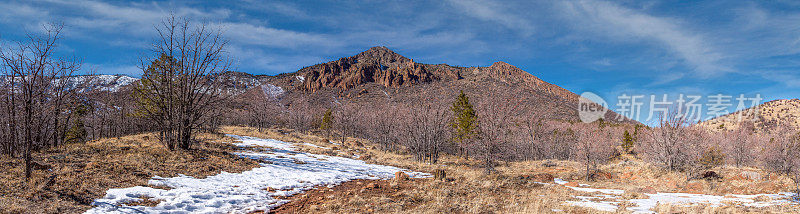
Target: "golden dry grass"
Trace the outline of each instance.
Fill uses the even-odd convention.
[[[552,160],[515,162],[502,162],[494,174],[486,175],[477,161],[444,155],[436,165],[414,161],[410,155],[378,150],[366,140],[349,138],[343,143],[337,138],[324,138],[320,132],[303,133],[288,129],[270,129],[260,132],[253,128],[229,126],[221,128],[223,133],[274,139],[291,142],[310,143],[319,147],[297,144],[299,150],[313,153],[349,157],[356,154],[369,163],[395,166],[423,172],[432,172],[438,169],[444,170],[452,181],[442,181],[430,179],[418,179],[406,185],[396,185],[390,195],[354,191],[350,194],[331,195],[322,203],[300,208],[299,213],[551,213],[555,212],[578,213],[605,213],[594,209],[566,205],[563,201],[576,201],[575,196],[591,196],[596,194],[574,191],[559,185],[543,185],[520,177],[544,172],[567,180],[580,180],[583,176],[583,167],[577,162]],[[26,183],[18,177],[23,173],[19,159],[2,158],[0,162],[4,168],[0,207],[3,213],[78,213],[90,208],[88,204],[95,198],[102,197],[107,189],[144,185],[151,176],[173,177],[179,173],[199,177],[217,174],[221,171],[241,172],[258,166],[255,161],[239,158],[228,153],[237,149],[228,143],[234,140],[220,135],[204,134],[200,136],[203,142],[191,151],[166,151],[149,133],[111,139],[105,139],[83,144],[68,145],[37,154],[35,160],[53,165],[53,171],[36,171],[32,182]],[[612,172],[614,179],[587,183],[596,188],[625,189],[624,199],[644,198],[649,197],[641,192],[642,188],[651,187],[660,192],[682,192],[689,181],[685,174],[668,171],[632,158],[601,166],[602,171]],[[774,193],[787,190],[790,179],[751,168],[722,167],[714,169],[725,177],[722,181],[692,180],[703,183],[701,193],[722,195],[728,193],[746,194],[761,193]],[[664,205],[655,207],[659,213],[733,213],[759,212],[788,213],[799,211],[797,205],[762,208],[751,208],[733,205],[720,207]],[[738,176],[743,171],[754,171],[764,176],[758,181]],[[615,213],[627,213],[626,207],[633,204],[623,202]],[[52,183],[47,179],[56,174]],[[145,201],[150,206],[156,201]]]
[[[758,106],[757,111],[746,110],[735,112],[705,121],[698,123],[697,125],[706,129],[706,130],[717,131],[736,130],[740,124],[740,118],[744,118],[741,120],[753,119],[753,116],[757,116],[758,120],[755,121],[755,126],[756,130],[760,130],[766,127],[765,121],[769,122],[773,121],[788,125],[794,128],[800,128],[800,99],[783,99],[779,100],[775,100],[764,103]],[[757,114],[752,113],[757,112]]]
[[[34,154],[34,161],[52,166],[50,170],[36,170],[30,182],[25,182],[23,175],[24,171],[22,160],[5,157],[0,158],[0,167],[4,170],[0,174],[2,189],[0,189],[0,213],[80,213],[90,208],[90,204],[94,199],[103,197],[107,189],[147,185],[147,180],[154,176],[173,177],[179,174],[200,177],[218,174],[222,171],[231,172],[239,172],[248,170],[258,166],[257,162],[229,154],[237,148],[222,142],[222,136],[211,134],[199,134],[198,138],[201,142],[196,145],[194,149],[187,151],[169,151],[157,142],[153,134],[140,134],[118,138],[103,139],[82,144],[71,144]]]
[[[644,187],[651,187],[660,192],[684,192],[689,181],[685,173],[671,172],[633,158],[616,161],[600,168],[604,171],[611,172],[615,177],[610,180],[591,182],[582,181],[583,173],[581,164],[570,161],[547,160],[543,161],[503,162],[497,168],[497,172],[487,176],[476,161],[450,156],[443,156],[437,164],[430,164],[414,161],[410,155],[378,150],[366,140],[350,138],[343,143],[334,138],[332,145],[327,138],[314,135],[320,133],[300,133],[286,129],[279,130],[271,129],[260,132],[253,128],[241,127],[225,127],[223,132],[294,142],[305,142],[336,149],[301,148],[316,153],[345,156],[359,155],[368,163],[396,166],[422,172],[432,172],[437,169],[445,170],[451,182],[428,179],[404,186],[390,195],[361,193],[329,195],[336,198],[324,200],[324,203],[301,208],[300,213],[552,213],[556,211],[570,213],[606,213],[598,210],[565,205],[563,201],[577,201],[573,196],[590,196],[596,194],[574,191],[559,185],[542,185],[519,177],[540,173],[548,173],[556,177],[588,184],[595,188],[623,189],[627,191],[622,197],[629,199],[649,197],[641,192]],[[726,178],[720,181],[691,180],[704,183],[700,193],[721,195],[734,194],[776,193],[780,191],[788,191],[790,179],[751,168],[722,167],[714,169]],[[778,206],[763,208],[751,208],[733,205],[718,207],[671,205],[662,204],[655,209],[660,213],[738,213],[757,212],[790,213],[799,211],[797,206]],[[744,180],[733,176],[742,171],[757,171],[764,174],[764,179],[759,181]],[[630,213],[626,209],[631,203],[622,203],[615,213]],[[545,162],[556,166],[545,167]]]

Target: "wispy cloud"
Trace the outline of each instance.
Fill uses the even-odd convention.
[[[571,20],[573,28],[588,34],[583,38],[598,40],[607,39],[617,42],[629,42],[633,40],[643,42],[651,42],[670,52],[698,75],[702,77],[710,77],[733,71],[733,69],[721,61],[727,56],[715,50],[703,35],[687,29],[680,25],[681,21],[675,18],[659,17],[624,7],[610,2],[589,0],[581,1],[563,1],[560,5],[566,19]]]
[[[793,71],[758,71],[763,78],[782,84],[786,87],[795,88],[800,88],[800,71],[795,70]]]
[[[238,43],[256,45],[269,47],[290,48],[296,48],[300,46],[311,46],[318,47],[322,46],[329,47],[340,47],[344,44],[340,41],[331,39],[325,35],[299,32],[254,25],[246,23],[225,22],[221,23],[212,24],[212,26],[224,30],[226,37]]]
[[[464,15],[470,16],[482,20],[497,23],[509,29],[516,30],[526,36],[531,35],[535,29],[534,25],[525,18],[509,10],[509,4],[502,4],[498,2],[488,0],[484,1],[474,0],[448,0],[449,3],[462,10]]]

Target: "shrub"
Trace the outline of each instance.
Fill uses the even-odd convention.
[[[720,166],[724,163],[725,156],[716,146],[712,146],[702,153],[700,158],[698,161],[699,165],[704,169],[708,169]]]

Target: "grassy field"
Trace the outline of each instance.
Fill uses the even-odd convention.
[[[300,151],[344,157],[357,156],[368,163],[394,166],[425,172],[444,171],[448,179],[440,180],[429,178],[404,181],[353,181],[331,188],[324,187],[287,198],[293,201],[277,209],[278,213],[551,213],[556,212],[579,213],[607,213],[598,210],[568,205],[564,201],[575,201],[577,196],[596,196],[597,193],[576,191],[553,183],[551,179],[542,179],[541,174],[590,185],[594,188],[625,189],[624,199],[646,198],[645,192],[681,192],[720,195],[770,193],[784,192],[792,189],[792,180],[787,177],[753,168],[720,167],[713,169],[724,178],[718,180],[690,179],[685,173],[671,172],[630,157],[617,160],[600,168],[612,177],[592,182],[583,181],[583,167],[578,162],[547,160],[519,162],[500,162],[496,173],[486,175],[477,161],[445,155],[437,164],[421,163],[412,159],[411,155],[378,150],[367,140],[349,138],[343,142],[316,132],[306,133],[285,129],[269,129],[260,132],[253,128],[228,126],[220,129],[224,133],[313,144],[298,144]],[[200,134],[198,145],[191,151],[167,151],[150,133],[116,138],[104,139],[82,144],[66,145],[35,155],[35,160],[43,165],[34,175],[31,181],[26,183],[22,177],[22,163],[17,159],[3,157],[0,161],[3,188],[0,193],[0,209],[4,213],[80,213],[89,208],[93,199],[104,197],[106,189],[147,185],[147,180],[154,176],[171,177],[181,174],[197,177],[211,176],[222,172],[242,172],[258,166],[257,162],[231,155],[237,148],[228,144],[234,139],[214,134]],[[655,210],[661,213],[795,213],[800,209],[796,204],[758,208],[730,205],[716,207],[658,204]],[[626,208],[632,204],[620,203],[615,213],[629,213]]]
[[[687,179],[687,174],[668,171],[643,162],[631,157],[602,166],[602,170],[613,174],[612,178],[593,182],[583,181],[583,166],[575,162],[551,160],[516,162],[501,162],[496,173],[487,175],[476,161],[446,155],[436,164],[421,163],[413,160],[411,155],[378,150],[366,140],[349,138],[346,142],[332,141],[314,134],[300,133],[289,130],[266,130],[262,132],[246,127],[225,127],[223,132],[293,142],[310,142],[333,149],[327,150],[315,147],[303,148],[313,152],[348,157],[357,154],[368,163],[397,166],[417,171],[430,172],[443,169],[451,180],[445,181],[430,179],[412,179],[409,184],[400,184],[384,181],[384,188],[374,189],[366,187],[372,182],[362,181],[329,191],[324,188],[307,196],[295,196],[292,200],[303,200],[307,206],[294,206],[282,212],[293,213],[501,213],[551,213],[555,212],[580,213],[608,213],[592,209],[566,205],[565,201],[574,200],[574,196],[592,196],[597,194],[575,191],[560,185],[543,185],[530,178],[534,175],[546,173],[558,178],[578,181],[596,188],[622,189],[626,192],[622,197],[629,199],[648,197],[645,193],[652,191],[697,193],[717,195],[773,193],[791,191],[793,186],[792,180],[787,177],[753,168],[722,167],[711,169],[721,174],[724,179],[713,181],[702,179]],[[798,205],[775,206],[763,208],[753,208],[734,205],[717,207],[695,206],[678,206],[660,203],[655,209],[660,213],[745,213],[749,212],[794,213],[800,211]],[[742,172],[754,172],[762,177],[757,179],[741,176]],[[622,203],[616,213],[629,213],[626,209],[629,204]]]
[[[222,171],[231,172],[239,172],[248,170],[258,166],[255,161],[238,157],[229,153],[235,151],[235,147],[223,142],[230,142],[224,136],[212,134],[201,134],[197,137],[200,142],[190,151],[167,151],[152,134],[140,134],[118,138],[103,139],[82,144],[65,145],[34,155],[34,160],[43,165],[39,170],[35,170],[30,182],[25,182],[22,160],[3,157],[0,161],[1,172],[0,179],[2,187],[0,191],[0,213],[81,213],[90,208],[92,200],[105,196],[105,191],[111,188],[115,188],[147,185],[147,181],[154,176],[173,177],[179,174],[200,177],[218,174]]]

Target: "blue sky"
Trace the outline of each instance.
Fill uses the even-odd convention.
[[[19,39],[26,32],[38,32],[42,24],[55,21],[66,24],[61,52],[83,57],[85,64],[84,68],[98,73],[138,75],[137,57],[145,53],[155,33],[152,27],[171,12],[222,28],[230,41],[229,52],[237,61],[238,70],[255,74],[274,74],[295,71],[305,66],[353,55],[372,46],[386,46],[418,62],[471,66],[487,66],[496,61],[505,61],[550,82],[577,93],[588,91],[599,94],[615,109],[616,97],[622,93],[647,95],[668,93],[672,101],[681,93],[705,96],[720,93],[735,96],[743,92],[749,97],[759,92],[764,100],[798,98],[800,86],[800,1],[703,1],[690,3],[671,1],[426,1],[284,1],[216,1],[212,2],[186,1],[83,1],[49,0],[45,1],[0,1],[0,39],[7,42]]]

